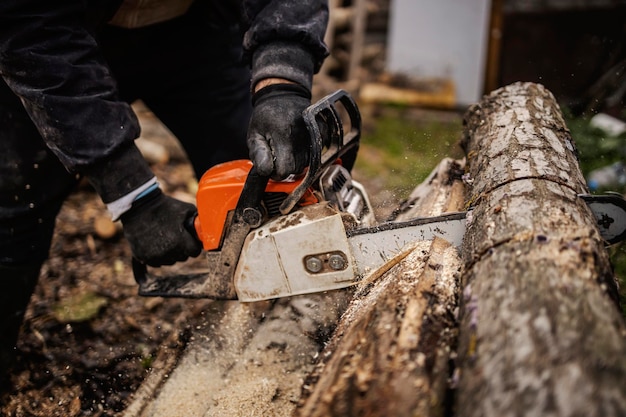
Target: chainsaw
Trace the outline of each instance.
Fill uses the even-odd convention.
[[[361,130],[361,118],[356,103],[347,92],[340,90],[325,97],[305,110],[303,118],[310,136],[310,161],[303,175],[278,182],[258,174],[250,160],[237,160],[214,166],[201,177],[196,195],[198,215],[186,226],[202,243],[209,267],[208,271],[160,277],[149,272],[145,265],[133,259],[133,272],[139,285],[139,295],[146,296],[205,298],[249,302],[345,288],[361,281],[371,272],[378,271],[416,242],[441,237],[458,248],[462,242],[466,226],[466,211],[399,222],[377,223],[367,192],[350,174],[358,152]],[[626,201],[619,195],[581,195],[596,217],[602,237],[610,244],[626,239]]]

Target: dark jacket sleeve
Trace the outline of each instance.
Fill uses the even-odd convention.
[[[133,141],[139,134],[138,121],[129,105],[119,100],[115,82],[86,23],[86,11],[82,0],[10,0],[0,2],[0,73],[8,85],[21,99],[27,111],[47,144],[69,171],[82,173],[96,178],[96,187],[105,202],[113,201],[147,181],[153,174],[138,152]],[[131,167],[117,165],[135,161]],[[103,184],[98,177],[109,177]]]
[[[243,10],[248,26],[244,39],[244,51],[251,60],[252,72],[252,87],[259,80],[272,77],[283,78],[299,83],[310,89],[311,87],[313,74],[317,72],[328,53],[324,40],[328,19],[328,5],[326,0],[243,0]]]

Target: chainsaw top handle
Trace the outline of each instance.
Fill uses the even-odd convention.
[[[309,167],[303,180],[283,202],[280,207],[280,212],[285,215],[292,210],[305,193],[319,178],[325,169],[340,159],[344,167],[350,171],[356,159],[359,145],[361,130],[361,117],[355,101],[345,90],[339,90],[326,96],[303,111],[303,118],[310,137]],[[344,132],[344,124],[337,103],[341,103],[350,123],[350,132]]]

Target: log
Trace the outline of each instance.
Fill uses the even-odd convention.
[[[576,194],[588,192],[578,164],[575,145],[553,95],[540,84],[516,83],[494,91],[466,112],[463,144],[467,157],[468,205],[472,207],[462,251],[464,265],[459,344],[457,414],[465,416],[626,416],[626,327],[617,305],[617,291],[608,256],[591,212]]]
[[[430,241],[416,242],[415,246],[390,262],[391,269],[376,271],[361,284],[347,311],[343,315],[332,339],[322,354],[320,363],[303,388],[303,398],[295,414],[300,417],[327,416],[387,416],[442,415],[446,407],[450,353],[456,338],[455,310],[457,295],[457,276],[461,264],[457,249],[441,239]],[[461,162],[445,159],[413,193],[397,215],[398,219],[437,215],[447,210],[457,211],[463,203],[463,187],[460,181]]]
[[[354,289],[348,289],[257,303],[214,302],[206,312],[204,325],[192,330],[191,341],[177,362],[166,360],[155,364],[155,369],[136,394],[134,400],[125,411],[124,417],[195,416],[216,415],[227,416],[269,415],[278,417],[293,415],[301,397],[308,395],[317,361],[327,353],[321,354],[353,295]],[[387,380],[398,380],[394,389],[402,394],[407,403],[398,402],[400,408],[413,407],[415,390],[407,390],[402,383],[406,378],[396,378],[395,373],[403,373],[407,364],[411,365],[412,382],[418,384],[417,391],[429,393],[427,397],[419,397],[420,408],[441,406],[446,390],[449,345],[454,338],[453,311],[456,283],[455,275],[461,263],[457,251],[444,241],[424,242],[417,250],[406,252],[407,258],[396,267],[396,273],[406,277],[401,285],[393,284],[395,289],[404,293],[404,312],[398,316],[398,354],[391,366],[394,371],[388,373]],[[459,161],[445,160],[396,213],[398,219],[439,213],[447,209],[456,210],[463,202],[463,191],[459,176],[463,171]],[[370,283],[360,290],[363,295],[394,282],[394,278],[387,278],[384,285]],[[396,299],[387,298],[388,319],[396,316]],[[379,377],[375,374],[360,373],[373,380]],[[385,330],[386,323],[380,321],[379,330]],[[369,400],[374,401],[382,395],[381,391]],[[448,181],[450,172],[457,181]],[[439,379],[431,379],[432,374],[441,375]],[[421,334],[421,328],[429,329]]]
[[[177,363],[156,364],[155,377],[145,380],[143,387],[124,413],[124,417],[201,417],[209,415],[239,416],[265,415],[278,417],[291,415],[299,399],[302,382],[314,368],[315,360],[335,326],[339,316],[345,309],[350,296],[350,290],[339,290],[322,294],[313,294],[257,303],[215,302],[206,313],[205,323],[192,331],[191,340]],[[170,366],[166,371],[160,370],[161,366]]]

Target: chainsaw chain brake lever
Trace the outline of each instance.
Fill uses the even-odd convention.
[[[253,166],[248,174],[245,182],[235,210],[234,217],[234,221],[242,221],[252,228],[258,227],[262,224],[264,216],[264,211],[261,204],[270,176],[265,176],[259,175],[255,166]]]
[[[303,118],[310,137],[310,144],[309,167],[301,183],[285,198],[280,207],[280,212],[285,215],[291,211],[309,188],[317,182],[326,169],[340,158],[343,165],[349,172],[352,168],[358,152],[361,130],[361,117],[355,101],[345,90],[339,90],[326,96],[303,111]],[[348,116],[349,126],[344,125],[338,106],[340,103]],[[346,127],[350,128],[350,132],[344,132]]]

